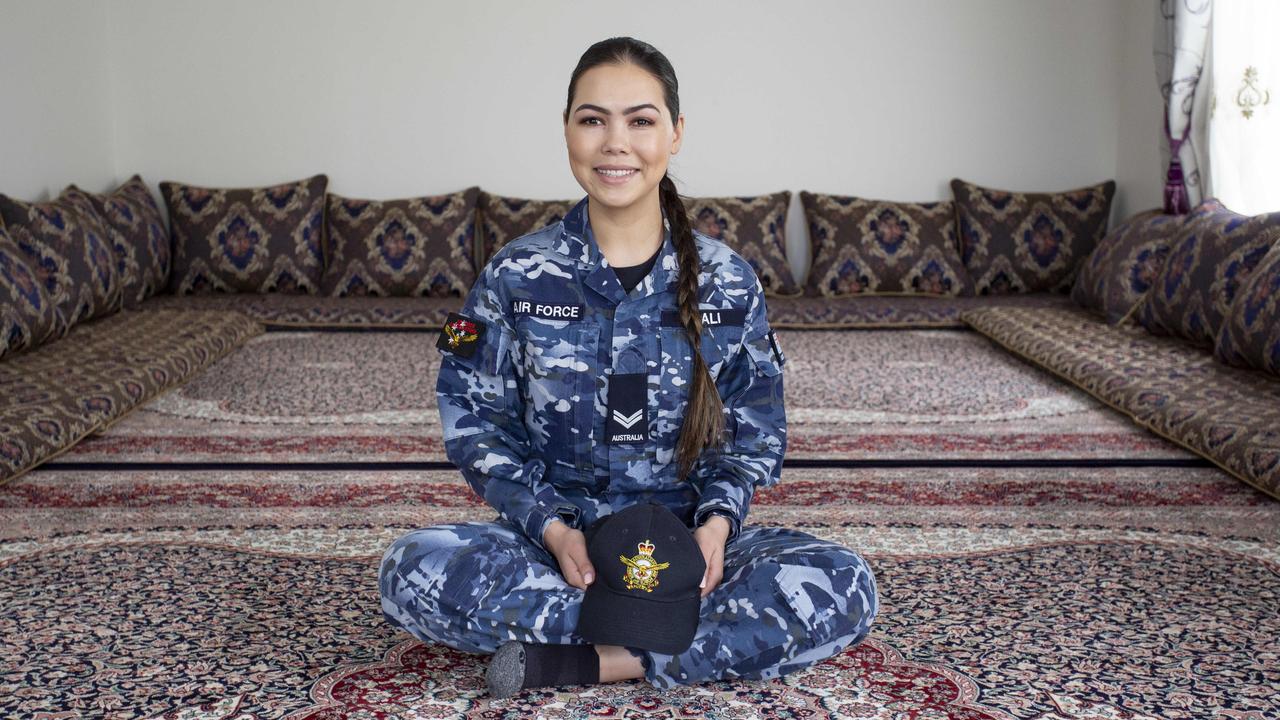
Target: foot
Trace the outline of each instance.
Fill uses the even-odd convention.
[[[495,698],[505,698],[513,695],[523,688],[526,655],[523,644],[517,641],[509,641],[500,646],[492,657],[486,673],[487,682],[490,695]]]
[[[491,659],[486,675],[490,695],[495,698],[507,698],[525,688],[571,685],[592,685],[600,682],[600,666],[599,657],[593,645],[543,645],[509,641],[500,646]]]

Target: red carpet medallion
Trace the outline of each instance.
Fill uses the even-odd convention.
[[[36,472],[0,488],[0,717],[219,718],[545,717],[694,718],[1268,718],[1280,716],[1280,506],[1213,468],[1090,468],[1086,469],[788,470],[781,484],[761,493],[748,522],[796,527],[859,550],[876,570],[883,607],[867,641],[803,672],[774,681],[713,683],[658,694],[643,681],[525,693],[501,702],[483,695],[483,657],[419,643],[385,625],[378,608],[375,565],[387,543],[413,526],[492,517],[452,472]]]
[[[1150,433],[1075,388],[997,348],[976,333],[955,330],[885,331],[780,331],[789,363],[786,384],[790,459],[860,459],[1194,458],[1192,454]],[[330,333],[278,332],[259,337],[188,384],[161,397],[122,420],[103,435],[83,442],[65,456],[67,461],[226,461],[231,462],[444,461],[434,389],[439,360],[433,333]]]

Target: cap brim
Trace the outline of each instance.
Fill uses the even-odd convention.
[[[697,595],[687,599],[667,602],[661,602],[619,593],[599,582],[588,587],[581,605],[577,630],[577,634],[589,642],[596,644],[628,646],[673,655],[683,652],[691,646],[699,622],[701,597]]]

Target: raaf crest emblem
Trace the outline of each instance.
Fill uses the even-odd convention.
[[[647,540],[638,544],[638,554],[631,558],[619,555],[621,561],[627,569],[624,578],[627,589],[641,589],[650,593],[658,584],[658,571],[669,567],[669,563],[657,563],[653,556],[655,546]]]

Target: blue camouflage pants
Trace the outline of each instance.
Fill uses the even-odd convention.
[[[700,622],[691,648],[675,656],[631,648],[643,661],[647,681],[657,688],[731,678],[766,679],[797,671],[832,656],[865,637],[879,606],[874,574],[860,555],[839,545],[796,530],[743,525],[739,537],[725,548],[724,579],[701,603]],[[585,644],[575,631],[583,592],[565,582],[553,555],[529,541],[517,530],[499,519],[494,522],[472,522],[434,526],[410,532],[393,543],[382,560],[379,581],[383,612],[388,621],[423,640],[470,652],[492,653],[508,639],[547,644]]]

